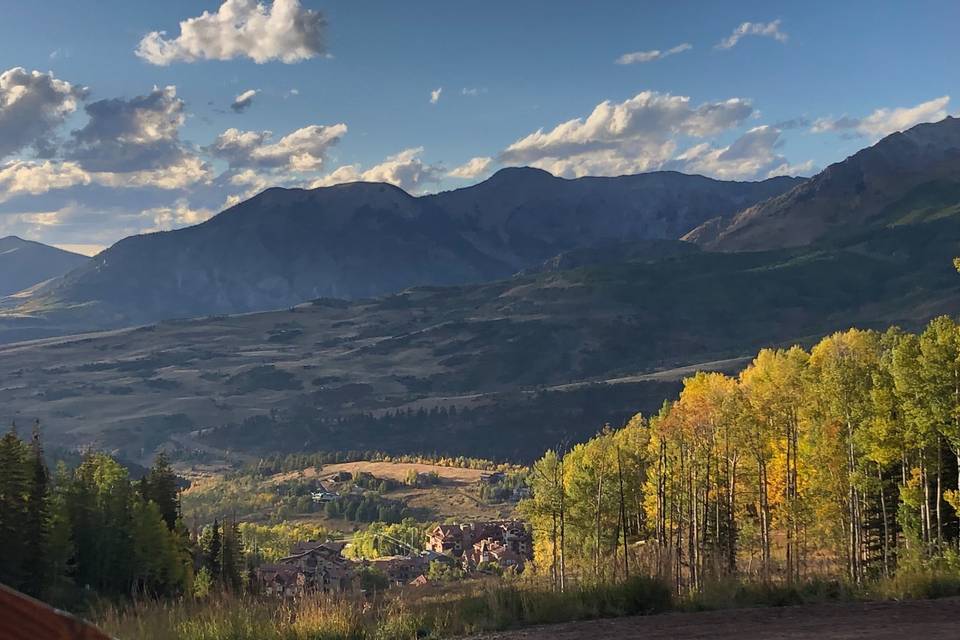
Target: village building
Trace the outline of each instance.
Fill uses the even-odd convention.
[[[296,544],[290,554],[274,563],[264,565],[257,569],[258,582],[265,594],[281,597],[291,597],[302,593],[318,591],[330,593],[338,593],[350,590],[353,573],[353,564],[342,556],[343,543],[310,541]]]
[[[426,573],[429,568],[429,558],[425,556],[405,556],[397,555],[368,560],[368,566],[383,574],[393,585],[401,585],[409,583],[420,575]]]
[[[435,553],[444,554],[459,559],[467,570],[472,570],[482,563],[493,563],[503,568],[513,568],[522,569],[526,561],[531,560],[533,551],[531,534],[522,522],[512,520],[457,524],[440,524],[427,534],[427,549]]]

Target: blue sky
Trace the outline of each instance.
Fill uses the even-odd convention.
[[[282,0],[257,4],[251,0],[156,2],[49,0],[6,5],[0,34],[0,232],[92,251],[128,235],[196,223],[267,186],[317,186],[358,179],[390,181],[416,194],[479,182],[501,166],[532,164],[566,177],[673,169],[725,179],[760,179],[783,173],[808,175],[893,131],[960,112],[960,3],[952,1],[904,2],[509,2]]]

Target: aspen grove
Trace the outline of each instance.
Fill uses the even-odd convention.
[[[938,559],[955,563],[960,524],[960,325],[947,317],[938,317],[917,336],[895,328],[882,332],[854,329],[826,337],[812,348],[763,349],[736,378],[720,373],[699,373],[684,380],[681,394],[653,417],[636,416],[620,429],[605,428],[589,442],[548,451],[532,468],[533,497],[521,506],[535,528],[536,566],[562,590],[570,580],[618,580],[640,572],[670,580],[678,592],[699,590],[712,580],[743,579],[792,583],[819,577],[844,578],[856,584],[893,575],[899,567]]]

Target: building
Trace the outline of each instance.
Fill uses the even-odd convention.
[[[516,567],[521,570],[526,561],[531,560],[533,556],[532,537],[523,522],[510,520],[459,524],[440,524],[427,534],[427,549],[435,553],[443,554],[460,559],[468,571],[485,562],[493,562],[504,568]]]
[[[495,565],[503,569],[522,569],[526,558],[502,542],[490,539],[485,539],[475,543],[471,549],[463,555],[463,566],[469,571],[473,571],[484,565]]]
[[[397,555],[373,559],[368,561],[369,566],[386,576],[392,584],[401,585],[409,583],[418,576],[427,572],[429,568],[429,559],[425,556],[401,556]]]
[[[264,565],[257,569],[258,580],[265,594],[288,597],[311,591],[319,591],[333,593],[348,591],[351,587],[353,572],[353,564],[342,556],[343,543],[310,541],[296,544],[290,554],[274,563]]]
[[[330,491],[321,483],[318,483],[316,490],[311,493],[311,496],[314,502],[321,503],[333,502],[339,499],[340,495],[336,492]]]

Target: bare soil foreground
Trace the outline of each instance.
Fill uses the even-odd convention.
[[[690,640],[694,639],[741,640],[769,639],[774,640],[848,640],[857,639],[886,640],[955,640],[960,638],[960,597],[936,600],[809,605],[773,608],[757,608],[691,613],[671,613],[651,616],[610,619],[543,626],[482,636],[483,640],[570,640],[584,638],[592,640]]]

